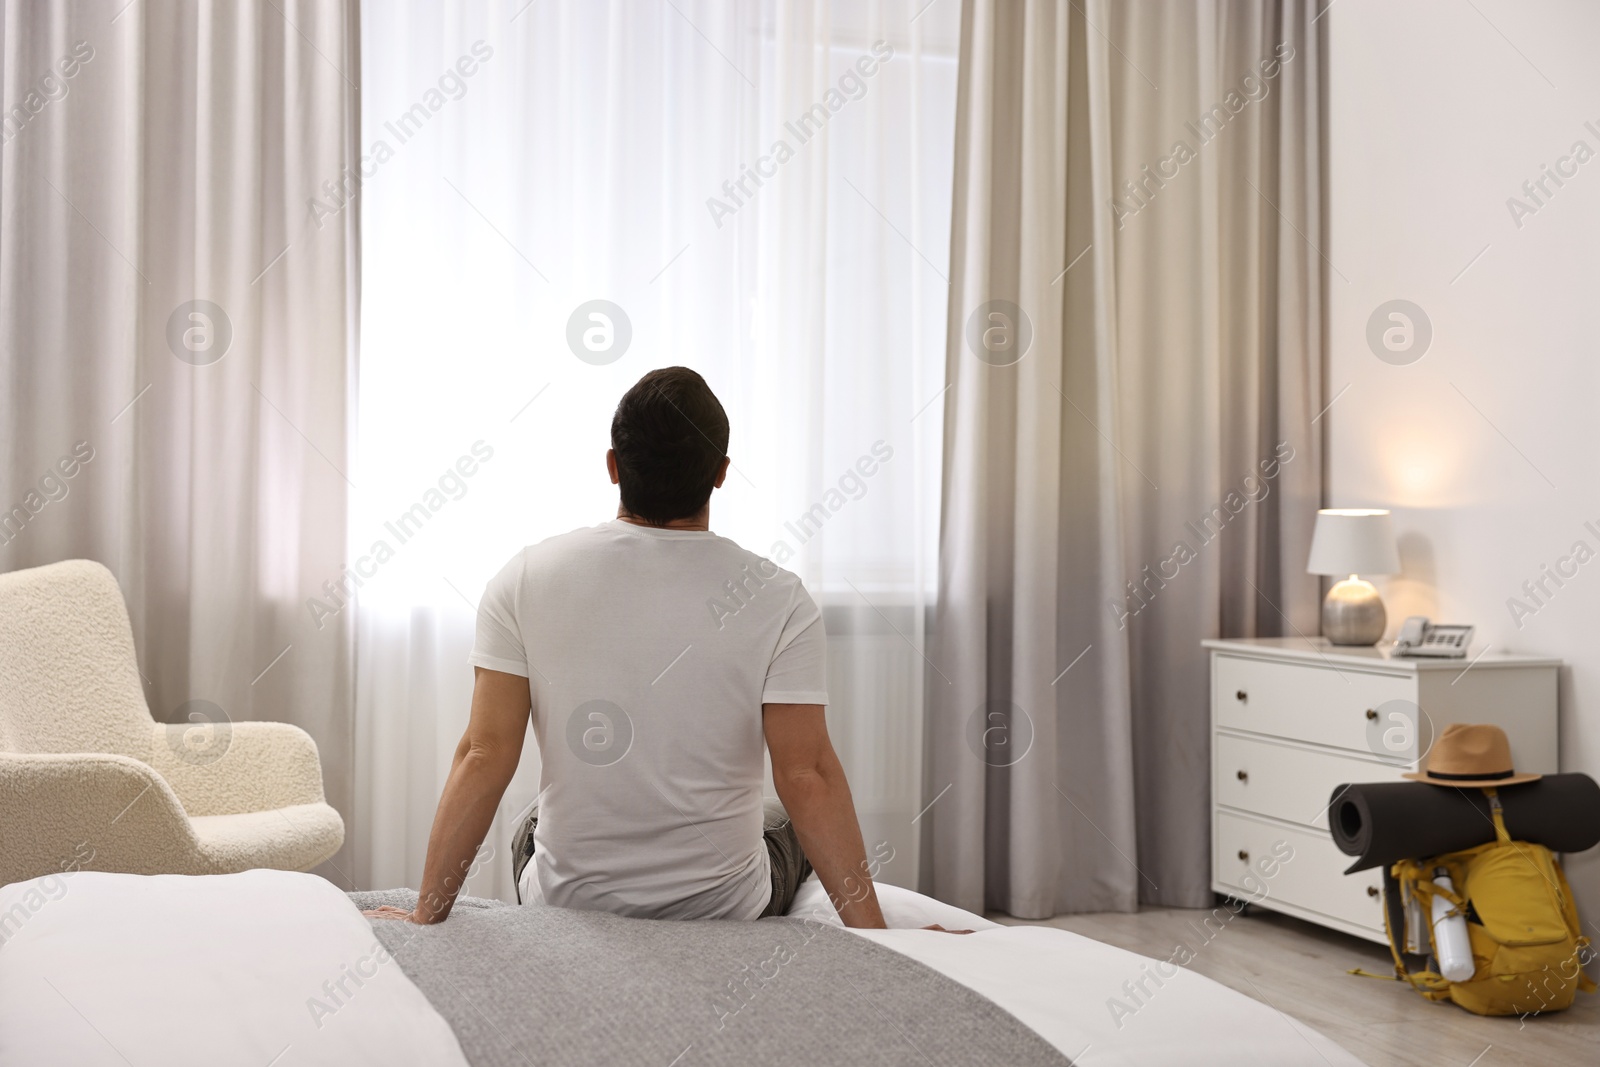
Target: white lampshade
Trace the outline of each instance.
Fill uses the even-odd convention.
[[[1381,575],[1398,573],[1401,569],[1391,515],[1388,510],[1364,509],[1323,509],[1318,511],[1307,568],[1308,573],[1323,575]]]

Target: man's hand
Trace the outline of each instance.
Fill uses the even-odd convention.
[[[817,873],[842,922],[848,927],[878,929],[887,928],[875,893],[849,785],[828,737],[823,705],[764,704],[763,727],[771,759],[774,782],[806,856]]]
[[[970,934],[975,932],[967,929],[957,930],[950,930],[943,927],[939,924],[930,924],[920,929],[955,934]]]
[[[376,909],[363,911],[363,916],[372,919],[398,920],[421,923],[421,919],[412,911],[387,905],[383,905]]]

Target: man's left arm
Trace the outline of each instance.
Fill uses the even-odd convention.
[[[530,716],[531,696],[528,678],[477,666],[469,725],[457,748],[431,830],[418,904],[411,913],[387,906],[367,913],[370,917],[399,918],[422,924],[438,923],[447,918],[496,813],[500,801],[518,765]]]
[[[792,823],[802,849],[846,927],[883,929],[886,925],[877,900],[860,828],[846,776],[828,737],[823,705],[768,703],[763,705],[763,727],[777,793]]]

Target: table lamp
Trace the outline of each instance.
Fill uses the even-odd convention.
[[[1308,573],[1344,577],[1331,587],[1322,605],[1322,632],[1334,645],[1374,645],[1386,630],[1387,614],[1376,588],[1358,575],[1385,575],[1399,572],[1400,564],[1390,511],[1375,509],[1320,509],[1317,516],[1307,568]]]

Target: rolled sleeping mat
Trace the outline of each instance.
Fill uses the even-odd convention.
[[[1458,788],[1406,781],[1340,785],[1334,790],[1329,809],[1330,832],[1340,851],[1358,858],[1344,873],[1389,866],[1401,859],[1430,857],[1474,847],[1496,839],[1489,799],[1480,787]],[[1506,826],[1512,839],[1540,844],[1558,853],[1580,852],[1600,843],[1600,785],[1584,773],[1549,774],[1535,781],[1497,789]]]

